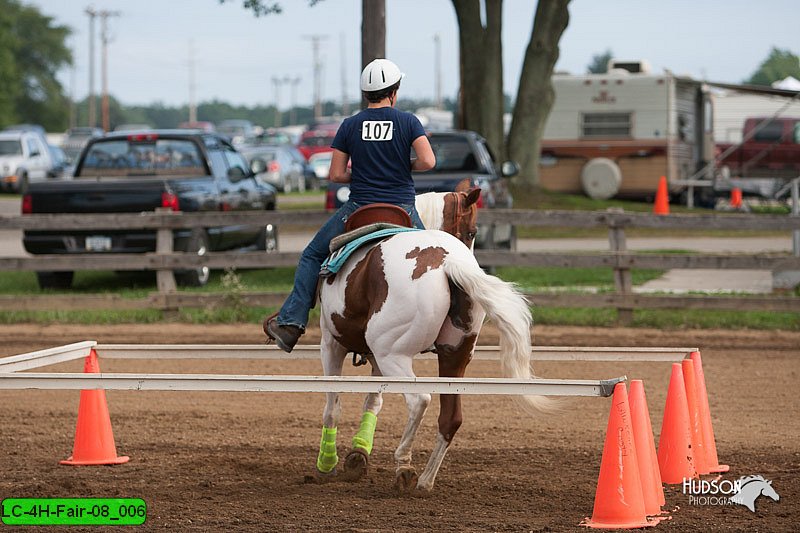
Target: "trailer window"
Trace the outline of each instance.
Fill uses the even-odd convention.
[[[631,136],[632,113],[629,112],[625,113],[585,113],[581,115],[582,123],[582,136],[594,138],[601,137],[627,138]]]

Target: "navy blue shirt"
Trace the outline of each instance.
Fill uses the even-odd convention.
[[[411,144],[426,132],[414,114],[399,111],[391,107],[368,108],[345,120],[339,128],[331,147],[349,155],[352,163],[350,189],[350,200],[362,204],[381,202],[396,204],[413,204],[415,199],[414,183],[411,174]]]

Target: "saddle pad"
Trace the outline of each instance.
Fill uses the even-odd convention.
[[[328,277],[338,272],[352,253],[365,244],[386,238],[399,233],[414,231],[421,231],[416,228],[408,228],[397,226],[381,229],[372,232],[365,235],[361,235],[343,245],[335,251],[323,262],[320,272],[320,277]],[[354,233],[359,230],[357,230],[349,233]]]
[[[356,228],[341,234],[333,238],[329,245],[329,251],[331,254],[351,241],[379,230],[392,228],[407,227],[391,223],[385,222],[376,222]]]

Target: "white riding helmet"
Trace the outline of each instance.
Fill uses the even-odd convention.
[[[400,72],[399,68],[393,62],[386,59],[375,59],[366,66],[362,72],[360,84],[361,90],[367,92],[372,92],[381,90],[391,86],[398,82],[404,77],[404,73]]]

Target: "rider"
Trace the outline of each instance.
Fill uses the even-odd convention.
[[[328,180],[338,183],[350,183],[350,198],[323,226],[302,253],[296,271],[293,290],[276,316],[268,317],[264,324],[264,331],[283,351],[290,352],[304,332],[315,297],[319,270],[329,251],[330,240],[343,232],[348,218],[359,207],[375,203],[390,203],[401,207],[408,212],[415,227],[424,228],[415,207],[415,190],[411,171],[427,171],[435,166],[435,157],[420,121],[412,114],[394,109],[401,80],[404,75],[394,63],[386,59],[375,59],[365,67],[361,74],[360,88],[369,104],[367,108],[343,121],[332,143],[333,150]],[[412,146],[417,156],[413,162],[410,157]]]

